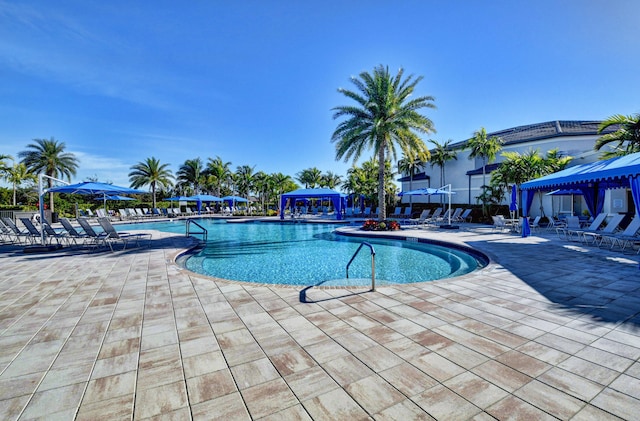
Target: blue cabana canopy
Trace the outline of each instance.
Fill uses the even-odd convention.
[[[540,190],[545,191],[559,189],[577,189],[582,193],[592,216],[599,214],[603,210],[605,190],[617,188],[631,188],[637,214],[640,209],[640,153],[635,153],[606,160],[575,166],[522,184],[524,208],[524,216],[527,216],[535,191]]]
[[[323,188],[317,188],[313,189],[299,189],[291,192],[285,193],[281,195],[280,212],[280,218],[284,220],[284,211],[287,200],[306,199],[312,198],[331,199],[336,211],[336,219],[341,220],[342,218],[343,204],[343,199],[347,197],[346,195],[331,189]]]

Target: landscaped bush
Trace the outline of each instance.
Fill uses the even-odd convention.
[[[361,229],[365,231],[389,231],[400,230],[400,224],[396,221],[390,220],[382,221],[378,221],[370,219],[365,221]]]

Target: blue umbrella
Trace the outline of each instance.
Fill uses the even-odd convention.
[[[511,200],[509,208],[510,211],[514,212],[518,210],[517,197],[517,187],[514,183],[514,185],[512,185],[511,194]]]
[[[210,202],[219,202],[223,201],[223,199],[219,197],[211,195],[205,194],[198,194],[200,195],[196,195],[188,197],[186,199],[191,201]]]
[[[226,196],[220,199],[224,201],[245,202],[248,202],[248,200],[242,197],[236,196]]]
[[[123,187],[105,183],[95,182],[84,182],[80,183],[55,187],[46,190],[45,192],[76,194],[139,194],[143,194],[146,192],[126,187]]]
[[[118,201],[132,201],[136,199],[130,197],[117,195],[106,195],[103,197],[98,197],[94,200],[99,201],[105,200]]]
[[[173,197],[165,199],[163,200],[168,201],[187,201],[191,200],[189,197],[185,196],[176,196],[178,197]]]

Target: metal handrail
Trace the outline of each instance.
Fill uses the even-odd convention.
[[[202,235],[203,237],[203,241],[205,242],[207,241],[208,233],[207,229],[194,220],[190,219],[186,219],[186,236],[190,236],[193,234],[198,235]],[[194,224],[202,230],[199,232],[191,232],[190,229],[191,224]]]
[[[356,251],[353,255],[346,267],[346,278],[349,279],[349,267],[362,248],[364,246],[368,246],[371,252],[372,266],[372,273],[371,277],[372,283],[371,291],[375,291],[375,250],[371,244],[366,242],[362,242]]]

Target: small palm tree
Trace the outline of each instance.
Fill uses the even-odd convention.
[[[38,174],[43,174],[51,178],[47,178],[49,189],[53,186],[53,178],[65,177],[70,182],[71,176],[75,176],[79,161],[73,153],[64,152],[66,146],[64,142],[59,142],[52,137],[49,139],[34,139],[32,143],[27,145],[27,150],[18,153],[18,157],[22,158],[22,162],[31,173]],[[53,193],[49,193],[50,211],[54,211]]]
[[[502,148],[503,142],[501,138],[494,136],[488,137],[486,130],[483,126],[480,130],[476,131],[471,139],[467,143],[466,148],[471,150],[469,157],[469,159],[474,159],[478,157],[482,158],[483,164],[483,183],[482,188],[484,189],[488,187],[486,183],[486,165],[494,161],[498,153]],[[483,214],[486,215],[486,208],[484,200],[483,203]],[[487,197],[487,195],[481,195],[481,197]]]
[[[420,169],[424,167],[425,163],[429,160],[430,156],[429,151],[421,151],[409,150],[404,152],[404,158],[398,161],[398,172],[402,174],[409,174],[410,178],[409,183],[409,190],[413,190],[412,184],[414,175],[416,175]],[[411,205],[413,196],[409,195],[410,204]]]
[[[4,177],[6,181],[12,184],[13,188],[13,206],[16,206],[17,202],[16,198],[17,188],[26,181],[30,181],[37,182],[37,177],[33,173],[29,172],[26,166],[22,163],[17,163],[12,167],[7,170]]]
[[[238,166],[236,172],[236,184],[237,190],[240,196],[243,196],[248,199],[251,192],[253,188],[254,176],[254,168],[248,165]]]
[[[341,176],[330,171],[328,171],[328,172],[322,175],[321,180],[321,184],[320,182],[321,187],[325,187],[330,189],[334,189],[337,187],[342,184],[342,177]]]
[[[305,186],[305,188],[315,188],[320,185],[321,185],[322,181],[322,171],[315,167],[305,169],[299,172],[296,176],[297,180]]]
[[[631,153],[640,152],[640,114],[626,116],[622,115],[614,115],[601,122],[598,128],[598,133],[601,133],[611,126],[619,126],[616,131],[606,134],[597,139],[593,149],[598,151],[606,145],[616,142],[613,151],[607,151],[602,154],[602,159],[608,159],[617,156],[626,155]]]
[[[433,97],[427,96],[412,97],[417,84],[421,81],[422,77],[415,78],[411,75],[403,79],[404,72],[401,68],[395,76],[390,75],[388,67],[380,66],[374,68],[373,74],[366,72],[360,73],[359,78],[350,78],[358,90],[352,91],[340,88],[339,92],[357,103],[356,105],[342,106],[335,107],[334,119],[346,117],[338,126],[332,136],[332,142],[336,142],[336,159],[340,159],[357,161],[365,150],[373,149],[378,158],[378,201],[380,208],[379,218],[382,220],[386,218],[385,200],[386,196],[385,183],[385,169],[388,155],[396,159],[396,145],[403,151],[413,150],[422,151],[427,149],[424,143],[416,133],[434,133],[433,122],[418,112],[424,108],[434,108]]]
[[[151,188],[153,205],[154,209],[156,206],[156,196],[157,188],[167,188],[171,186],[173,177],[171,170],[168,168],[169,164],[162,164],[154,157],[146,159],[144,162],[140,162],[130,168],[132,171],[128,175],[132,188],[139,188],[148,184]]]
[[[232,162],[224,162],[218,155],[215,159],[209,158],[206,169],[206,173],[214,178],[214,183],[216,188],[216,192],[215,192],[217,196],[222,196],[222,191],[223,187],[226,183],[230,176],[231,172],[230,167]]]
[[[202,161],[198,156],[198,158],[186,160],[180,167],[176,174],[179,183],[186,187],[193,187],[194,194],[199,194],[199,190],[200,184],[204,182],[204,170]]]

